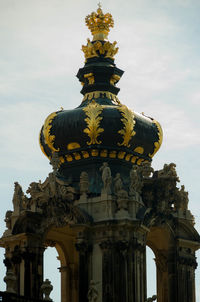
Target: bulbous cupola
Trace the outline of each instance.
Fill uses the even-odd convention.
[[[118,51],[117,42],[110,43],[107,38],[110,29],[114,24],[112,15],[108,13],[104,14],[100,6],[98,7],[97,12],[93,12],[85,18],[86,24],[91,31],[93,37],[92,41],[87,38],[87,45],[81,47],[85,57],[85,63],[84,67],[79,69],[77,76],[82,85],[83,101],[77,108],[70,110],[61,110],[50,114],[46,119],[40,133],[40,145],[43,152],[50,160],[56,154],[59,159],[59,172],[62,177],[66,177],[72,169],[76,175],[80,176],[80,172],[87,168],[91,173],[95,174],[94,170],[103,163],[101,162],[107,162],[114,167],[125,167],[129,167],[133,164],[139,165],[143,162],[150,162],[162,143],[162,129],[158,122],[152,118],[134,112],[120,102],[117,96],[120,89],[116,86],[124,72],[121,69],[117,68],[114,62],[114,57]]]

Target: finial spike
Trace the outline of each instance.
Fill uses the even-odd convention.
[[[101,2],[99,2],[98,5],[98,6],[101,10],[102,7]]]

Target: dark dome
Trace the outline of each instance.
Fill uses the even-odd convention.
[[[77,76],[83,87],[81,92],[84,96],[83,100],[80,106],[72,110],[63,110],[52,113],[47,118],[41,130],[40,137],[40,146],[45,155],[51,160],[55,153],[60,160],[60,173],[71,167],[76,170],[77,165],[77,174],[87,164],[98,162],[98,165],[105,161],[110,162],[114,165],[118,166],[126,164],[130,165],[135,164],[139,165],[143,162],[150,162],[162,143],[162,130],[158,122],[153,119],[137,113],[135,113],[119,102],[117,95],[120,89],[116,85],[123,74],[122,70],[116,67],[114,63],[114,56],[117,52],[116,42],[112,43],[106,40],[109,29],[108,24],[102,20],[103,13],[99,7],[96,13],[93,13],[91,23],[88,15],[86,23],[91,30],[93,35],[93,41],[88,40],[86,46],[82,46],[86,61],[84,67],[79,69]],[[94,14],[95,18],[96,25],[94,25]],[[102,14],[100,19],[98,14]]]
[[[103,159],[108,158],[115,158],[119,160],[127,161],[138,164],[145,161],[150,161],[159,148],[161,141],[161,127],[155,120],[133,112],[124,105],[119,104],[115,104],[105,96],[103,99],[103,92],[100,97],[84,101],[78,108],[71,110],[66,110],[58,111],[49,115],[45,122],[40,135],[40,142],[42,149],[47,157],[51,159],[53,152],[58,152],[62,163],[82,160],[93,157],[98,157]]]

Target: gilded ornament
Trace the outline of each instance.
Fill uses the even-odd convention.
[[[82,45],[82,50],[84,54],[86,60],[87,62],[87,59],[95,57],[99,57],[103,55],[106,58],[114,59],[114,57],[117,53],[119,49],[120,48],[116,47],[117,42],[115,41],[112,43],[108,41],[107,41],[104,43],[100,41],[97,41],[93,43],[89,40],[91,39],[87,39],[87,44],[86,46]]]
[[[110,84],[114,86],[120,79],[120,76],[113,74],[115,75],[112,75],[110,80]]]
[[[65,161],[64,157],[59,157],[60,161],[61,164],[65,162]]]
[[[131,160],[132,164],[133,162],[134,164],[139,157],[137,156],[133,156]]]
[[[144,160],[145,159],[140,158],[139,160],[138,158],[137,165],[141,165],[142,162],[143,164]]]
[[[124,105],[122,105],[117,108],[120,112],[121,112],[123,117],[121,120],[124,126],[121,130],[118,131],[118,133],[122,135],[123,139],[123,142],[117,144],[120,146],[130,147],[130,145],[129,143],[131,139],[136,133],[133,129],[135,124],[135,122],[133,112]]]
[[[84,77],[85,78],[88,80],[88,84],[91,85],[93,85],[95,80],[94,81],[94,77],[93,73],[87,73],[89,74],[85,74]]]
[[[90,39],[87,39],[87,44],[86,46],[82,45],[82,50],[84,53],[84,55],[87,61],[88,58],[98,57],[98,55],[93,44],[91,43]]]
[[[81,151],[83,158],[89,158],[90,155],[89,154],[87,151]]]
[[[49,159],[48,155],[46,154],[43,146],[42,146],[40,138],[41,138],[42,129],[40,130],[39,139],[39,143],[41,150],[48,159]]]
[[[93,36],[93,41],[100,40],[105,40],[107,37],[110,30],[110,27],[114,27],[114,21],[111,14],[107,13],[108,14],[103,14],[103,12],[100,6],[99,7],[97,10],[97,12],[92,12],[90,15],[86,16],[85,20],[86,24],[91,32]]]
[[[125,158],[126,161],[130,161],[130,159],[132,156],[132,154],[127,154]]]
[[[116,158],[116,153],[118,152],[114,151],[110,151],[109,156],[111,158]]]
[[[144,152],[144,148],[142,147],[136,147],[134,150],[134,152],[136,152],[140,154],[143,154]]]
[[[95,91],[93,92],[87,93],[85,94],[82,102],[89,100],[89,101],[94,100],[100,98],[107,98],[113,101],[113,103],[118,104],[116,105],[121,105],[120,101],[119,100],[116,95],[110,92],[106,91]]]
[[[107,157],[108,153],[108,151],[106,150],[102,150],[100,154],[101,157]]]
[[[118,154],[118,158],[121,159],[123,159],[126,153],[127,152],[122,152],[121,150]]]
[[[71,150],[80,148],[80,144],[76,142],[72,142],[67,145],[67,150]]]
[[[81,159],[81,155],[77,152],[75,152],[73,153],[75,160],[80,160]]]
[[[73,160],[72,156],[68,154],[68,155],[65,156],[67,161],[69,162],[73,161]]]
[[[103,132],[104,132],[104,129],[99,127],[101,122],[102,118],[100,115],[103,109],[102,106],[97,103],[94,100],[88,104],[83,110],[85,113],[87,117],[87,118],[84,119],[87,125],[87,128],[84,129],[83,132],[89,135],[90,141],[86,143],[89,145],[96,144],[101,144],[101,142],[102,141],[98,140],[98,136]]]
[[[98,156],[99,152],[97,149],[92,149],[91,151],[91,155],[95,157],[96,156]]]
[[[151,157],[152,158],[159,149],[162,143],[163,137],[163,132],[161,126],[158,121],[154,120],[153,121],[153,122],[156,126],[158,130],[157,135],[158,133],[158,141],[154,143],[154,150],[152,154],[149,153],[149,157]]]
[[[55,135],[51,135],[50,132],[50,131],[52,127],[52,122],[55,117],[56,117],[57,113],[55,112],[52,113],[46,118],[43,129],[43,134],[45,141],[45,142],[52,151],[57,152],[60,150],[59,148],[57,149],[54,147]]]

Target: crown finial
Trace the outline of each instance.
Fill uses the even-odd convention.
[[[90,30],[93,36],[93,41],[99,40],[103,40],[107,39],[108,34],[110,30],[110,27],[114,27],[114,21],[112,15],[109,13],[104,14],[101,7],[101,3],[99,1],[97,12],[92,12],[90,15],[86,16],[85,20],[86,24]]]

